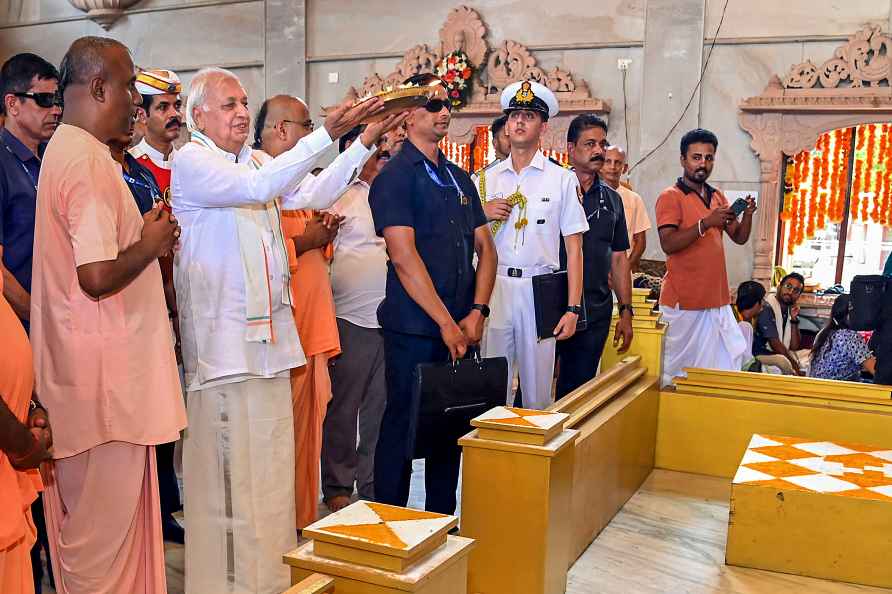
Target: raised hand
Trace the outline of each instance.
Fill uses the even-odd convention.
[[[360,140],[365,147],[369,148],[374,144],[378,144],[384,134],[399,127],[404,124],[410,113],[408,110],[403,112],[391,114],[387,116],[379,121],[368,124],[362,134]]]
[[[348,132],[368,118],[384,110],[384,103],[378,98],[374,97],[355,105],[353,98],[347,98],[338,105],[328,112],[324,121],[324,126],[332,139],[336,139]]]
[[[483,206],[483,210],[488,221],[493,221],[497,220],[504,221],[509,218],[513,207],[506,199],[498,198],[487,201]]]

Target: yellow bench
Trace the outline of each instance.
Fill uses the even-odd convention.
[[[892,448],[892,387],[848,382],[702,369],[687,369],[687,378],[676,378],[674,389],[660,392],[660,408],[655,465],[659,468],[730,478],[734,476],[740,459],[753,434],[764,433],[871,443]]]

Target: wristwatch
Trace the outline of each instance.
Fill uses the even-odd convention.
[[[569,313],[573,313],[577,315],[581,315],[583,314],[583,310],[582,306],[578,305],[571,305],[567,307],[566,311]]]
[[[624,311],[629,311],[630,317],[634,317],[634,310],[631,304],[618,304],[618,315],[621,316]]]
[[[800,319],[797,317],[795,318],[790,318],[790,323],[793,324],[798,324],[800,323]]]
[[[472,310],[477,310],[481,312],[481,314],[484,318],[488,318],[490,314],[490,309],[488,305],[484,304],[473,304],[471,307]]]

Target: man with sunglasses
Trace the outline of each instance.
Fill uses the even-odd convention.
[[[6,116],[5,126],[0,133],[0,241],[4,281],[4,295],[28,330],[37,186],[43,150],[60,122],[61,110],[56,95],[59,74],[54,66],[38,56],[27,52],[11,57],[0,69],[0,109]]]
[[[341,350],[328,268],[332,253],[331,243],[337,234],[341,217],[311,209],[282,211],[282,225],[291,273],[291,288],[294,298],[293,313],[301,344],[307,360],[306,364],[291,370],[291,381],[295,444],[295,494],[297,529],[302,529],[317,520],[323,421],[332,394],[328,360],[340,354]],[[255,130],[255,158],[264,163],[292,148],[313,131],[314,125],[305,101],[285,94],[265,100],[258,114]],[[388,119],[365,127],[358,139],[343,150],[333,162],[317,175],[309,174],[301,182],[297,193],[308,198],[312,195],[329,196],[329,202],[342,195],[358,176],[371,156],[385,131],[400,124],[405,117]]]
[[[798,353],[801,342],[799,326],[799,307],[797,303],[804,287],[804,278],[796,272],[785,275],[778,286],[775,294],[767,295],[765,299],[765,306],[757,319],[753,345],[753,354],[762,365],[775,366],[785,375],[804,375],[801,357],[808,353]]]
[[[582,308],[583,272],[582,234],[589,229],[576,174],[546,159],[539,147],[549,119],[559,113],[556,96],[543,85],[528,81],[511,83],[502,93],[501,105],[508,118],[506,126],[511,148],[510,156],[489,170],[486,188],[486,202],[502,199],[509,203],[510,213],[502,224],[493,227],[499,262],[493,297],[493,315],[489,322],[484,343],[485,357],[505,356],[509,362],[508,405],[514,402],[511,392],[514,370],[519,372],[523,406],[542,410],[551,404],[556,343],[574,336]],[[553,331],[554,337],[538,341],[532,277],[555,272],[561,268],[561,243],[566,251],[568,298],[566,310]]]
[[[451,118],[445,87],[437,86],[437,94],[425,105],[412,110],[406,122],[408,137],[400,151],[384,168],[371,185],[369,200],[376,233],[384,238],[389,258],[384,300],[378,308],[378,319],[383,331],[387,400],[375,454],[374,487],[377,501],[400,506],[407,505],[419,406],[412,400],[416,369],[419,363],[442,362],[463,357],[469,345],[480,342],[495,274],[496,253],[477,192],[467,172],[448,161],[437,145],[447,134]],[[453,440],[430,440],[434,442],[425,457],[426,510],[454,514],[461,451]],[[427,86],[439,80],[431,74],[411,76],[405,83]],[[479,261],[475,272],[472,262],[475,252]]]

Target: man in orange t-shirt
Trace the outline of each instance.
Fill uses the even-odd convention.
[[[746,355],[746,342],[733,316],[724,254],[723,237],[725,233],[737,244],[747,243],[750,234],[755,202],[750,196],[739,222],[721,191],[705,183],[713,169],[718,142],[716,136],[707,130],[694,129],[682,137],[680,161],[684,175],[659,195],[656,205],[656,218],[662,250],[667,254],[667,272],[662,285],[660,308],[668,328],[666,333],[663,370],[663,385],[667,385],[687,367],[739,370]]]
[[[297,529],[303,529],[317,519],[323,420],[332,393],[328,365],[329,359],[341,353],[328,267],[332,252],[331,242],[336,235],[341,216],[309,210],[282,211],[282,227],[288,251],[295,321],[307,364],[291,370],[295,449],[295,488]],[[295,146],[299,140],[312,131],[314,126],[305,103],[294,97],[282,95],[270,98],[262,105],[255,124],[255,157],[263,161],[277,156]],[[402,123],[404,116],[369,125],[349,149],[342,150],[337,158],[317,176],[309,175],[301,182],[300,191],[338,195],[357,177],[384,132]]]

